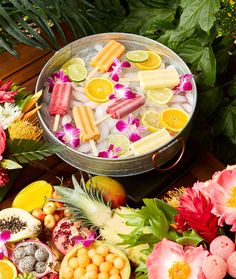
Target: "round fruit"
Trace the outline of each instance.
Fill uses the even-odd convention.
[[[53,202],[47,202],[43,207],[43,211],[46,215],[51,214],[53,214],[55,212],[56,208],[56,204]]]
[[[160,128],[160,113],[156,111],[146,111],[142,117],[141,120],[142,125],[143,125],[148,128],[151,132],[155,132],[159,130]]]
[[[130,62],[142,62],[146,61],[149,57],[149,55],[147,51],[141,50],[133,50],[135,51],[131,51],[127,52],[126,57]]]
[[[109,136],[109,140],[108,147],[111,144],[115,145],[114,146],[114,148],[120,147],[122,151],[118,152],[118,156],[119,156],[125,153],[129,150],[130,142],[129,140],[125,135],[121,134],[112,134]]]
[[[11,261],[7,260],[0,260],[0,278],[15,279],[17,275],[17,270],[15,266]]]
[[[189,119],[189,115],[184,111],[180,109],[174,108],[168,108],[161,112],[160,120],[160,124],[168,130],[174,132],[178,132],[184,128],[184,127],[187,123]]]
[[[170,101],[173,96],[173,95],[172,91],[168,88],[159,88],[161,89],[152,90],[148,90],[147,93],[147,98],[149,99],[158,105],[161,105],[166,104]]]
[[[78,266],[74,268],[74,278],[78,278],[78,273],[81,277],[80,278],[102,278],[100,279],[109,278],[113,278],[130,279],[131,270],[129,261],[125,254],[119,249],[113,246],[101,241],[94,241],[89,247],[85,248],[81,243],[76,245],[71,249],[67,253],[63,259],[60,269],[60,279],[67,279],[67,274],[64,275],[64,270],[68,270],[70,266],[70,261],[77,256],[78,262],[79,262]],[[91,259],[87,258],[91,251],[100,251],[101,254],[105,251],[109,253],[104,257],[102,255],[96,254]],[[114,255],[114,264],[105,260],[108,255]],[[87,248],[87,254],[78,252]],[[84,257],[86,257],[86,262],[84,258]],[[70,270],[71,274],[73,272]]]
[[[77,236],[83,234],[83,236],[89,236],[92,232],[85,227],[82,227],[82,223],[81,221],[77,222],[72,222],[72,221],[65,218],[62,218],[56,225],[53,230],[52,237],[53,242],[56,247],[61,254],[65,255],[69,249],[71,249],[74,245],[72,240],[71,239],[72,237]]]
[[[143,62],[137,63],[134,64],[140,69],[143,70],[153,70],[159,68],[161,64],[162,60],[160,56],[156,53],[155,52],[147,51],[147,52],[149,55],[147,60]]]
[[[87,76],[87,69],[82,65],[76,64],[72,64],[74,65],[70,65],[67,69],[67,73],[70,79],[75,82],[80,82],[85,80]]]
[[[63,72],[67,74],[68,67],[72,65],[78,64],[79,65],[85,66],[85,63],[83,59],[75,57],[76,58],[73,58],[64,63],[61,68],[63,71]]]
[[[38,278],[40,278],[51,272],[51,269],[55,261],[54,256],[50,248],[42,242],[31,239],[24,242],[21,242],[15,246],[12,256],[13,261],[17,267],[19,271],[23,273],[28,272],[32,273],[34,275]]]

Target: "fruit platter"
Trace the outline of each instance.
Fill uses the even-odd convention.
[[[154,168],[150,155],[168,145],[172,147],[166,155],[157,158],[159,166],[172,158],[182,148],[178,143],[179,139],[187,139],[189,129],[196,102],[196,89],[193,75],[181,59],[169,49],[149,39],[130,34],[114,35],[101,34],[84,38],[72,43],[59,51],[47,62],[38,79],[36,90],[43,90],[43,94],[40,100],[39,121],[48,140],[65,145],[65,150],[58,154],[62,159],[75,166],[90,173],[116,176],[131,175],[147,171]]]
[[[162,278],[166,279],[193,278],[211,279],[236,278],[235,213],[235,199],[236,165],[214,173],[212,178],[204,182],[198,181],[191,187],[174,189],[168,192],[163,199],[153,198],[144,198],[142,207],[134,208],[127,205],[127,198],[125,190],[121,184],[112,178],[101,176],[73,176],[70,184],[51,185],[43,180],[33,182],[21,190],[14,199],[11,206],[0,211],[0,279],[34,279],[38,278],[49,279],[104,279],[127,279],[131,278],[148,279]]]

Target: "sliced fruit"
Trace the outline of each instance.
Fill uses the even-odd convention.
[[[142,62],[146,61],[149,57],[149,53],[147,51],[141,50],[133,50],[135,51],[131,51],[127,52],[126,57],[130,62]]]
[[[42,208],[46,201],[46,198],[50,198],[52,194],[53,189],[51,185],[45,181],[41,180],[33,182],[24,188],[18,193],[13,201],[12,206],[12,207],[17,208],[21,208],[31,213],[34,209],[38,208]]]
[[[84,278],[113,278],[129,279],[131,274],[131,269],[129,261],[125,254],[119,249],[113,246],[101,241],[94,241],[88,248],[84,248],[82,244],[78,244],[68,251],[61,264],[60,271],[60,279],[73,278],[81,278],[84,274]],[[117,275],[114,277],[112,275],[114,271],[114,266]],[[103,273],[107,274],[107,277],[101,277],[105,274]],[[80,276],[77,277],[72,277],[76,274]],[[70,273],[73,275],[70,277]],[[89,277],[93,275],[95,277]]]
[[[7,260],[0,260],[0,278],[3,279],[15,279],[17,275],[17,270],[15,266],[11,261]]]
[[[37,236],[41,231],[41,222],[35,218],[29,213],[26,211],[22,209],[16,208],[7,208],[0,211],[0,232],[5,231],[3,230],[8,230],[11,232],[11,236],[9,241],[13,242],[17,242],[24,239],[29,238],[33,238]]]
[[[144,70],[151,70],[159,68],[161,64],[162,60],[160,56],[156,53],[155,52],[147,51],[147,52],[149,55],[148,59],[146,61],[138,63],[135,63],[135,64],[139,69]]]
[[[148,90],[147,93],[147,98],[151,100],[155,103],[159,105],[167,104],[171,99],[172,99],[173,95],[172,91],[168,88],[159,88],[161,89],[152,90]]]
[[[121,134],[111,134],[109,137],[109,141],[108,145],[113,144],[114,146],[114,148],[120,147],[121,149],[121,150],[118,154],[119,156],[123,154],[129,150],[130,141],[129,140],[125,135]]]
[[[160,125],[160,113],[156,111],[146,111],[142,117],[141,120],[142,125],[143,125],[148,128],[151,132],[155,132],[161,128]]]
[[[113,91],[114,87],[112,82],[108,79],[103,78],[99,77],[100,78],[94,78],[89,80],[86,85],[85,90],[87,97],[93,101],[99,103],[107,102],[109,99],[109,95],[113,93]]]
[[[87,76],[87,69],[82,65],[76,64],[72,64],[74,65],[70,65],[67,69],[67,73],[70,79],[75,82],[80,82],[85,80]]]
[[[88,188],[92,187],[101,191],[103,196],[104,200],[107,204],[110,200],[112,208],[118,207],[124,205],[126,205],[127,200],[127,196],[126,192],[124,188],[118,181],[106,176],[95,176],[93,177],[87,181],[86,186]]]
[[[167,129],[168,130],[174,132],[178,132],[184,128],[184,127],[187,123],[189,119],[189,115],[183,110],[175,108],[168,108],[161,112],[160,121],[161,125]]]
[[[75,57],[77,58],[72,58],[66,62],[62,65],[61,69],[67,74],[68,67],[72,65],[76,64],[80,65],[85,66],[85,63],[83,59],[81,58],[79,58]]]

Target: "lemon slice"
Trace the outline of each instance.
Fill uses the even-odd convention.
[[[160,113],[156,111],[146,111],[142,117],[141,120],[142,125],[143,125],[148,128],[149,131],[154,132],[158,131],[161,127],[160,126]]]
[[[109,99],[109,95],[113,93],[114,88],[113,84],[109,79],[98,77],[99,78],[94,78],[89,80],[86,85],[85,87],[85,91],[88,98],[93,101],[99,103],[103,103],[108,101]]]
[[[148,52],[143,50],[133,50],[135,51],[131,51],[127,52],[126,57],[130,62],[143,62],[147,60],[149,56]]]
[[[183,110],[175,108],[168,108],[161,112],[160,121],[161,125],[167,129],[168,130],[174,132],[178,132],[184,128],[184,127],[187,123],[189,119],[189,115]]]
[[[135,63],[136,67],[137,67],[142,70],[151,70],[159,68],[161,64],[162,60],[160,56],[157,53],[149,51],[146,51],[149,55],[147,60],[143,62],[137,63]]]
[[[118,153],[118,157],[119,156],[125,153],[129,150],[130,142],[129,140],[125,135],[121,134],[111,134],[109,138],[109,145],[112,144],[114,145],[114,148],[121,147],[121,151]]]
[[[173,95],[172,91],[168,88],[159,88],[161,89],[152,90],[148,90],[147,93],[147,98],[151,100],[155,103],[159,105],[167,104],[171,99],[172,99]]]
[[[17,270],[15,266],[11,261],[7,260],[0,260],[0,278],[7,279],[15,279],[17,275]]]
[[[80,82],[86,79],[87,75],[87,69],[82,65],[76,64],[72,64],[74,65],[70,65],[67,69],[67,73],[70,79],[75,82]]]
[[[80,65],[85,66],[85,63],[83,59],[79,58],[75,57],[77,58],[72,58],[66,62],[62,65],[61,69],[67,74],[68,67],[72,65],[76,64]]]

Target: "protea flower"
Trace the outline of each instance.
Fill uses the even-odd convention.
[[[6,169],[0,167],[0,187],[2,187],[6,186],[9,181],[8,173]]]
[[[180,229],[178,225],[182,225],[181,226],[181,230],[184,224],[195,230],[199,235],[210,243],[217,235],[218,228],[217,223],[218,225],[218,220],[217,216],[212,213],[212,210],[214,205],[210,198],[203,195],[202,192],[191,188],[186,188],[184,193],[180,200],[180,205],[178,208],[179,214],[176,219],[177,224],[177,230]],[[180,224],[178,224],[178,220],[181,220]],[[184,219],[186,223],[184,223]]]

